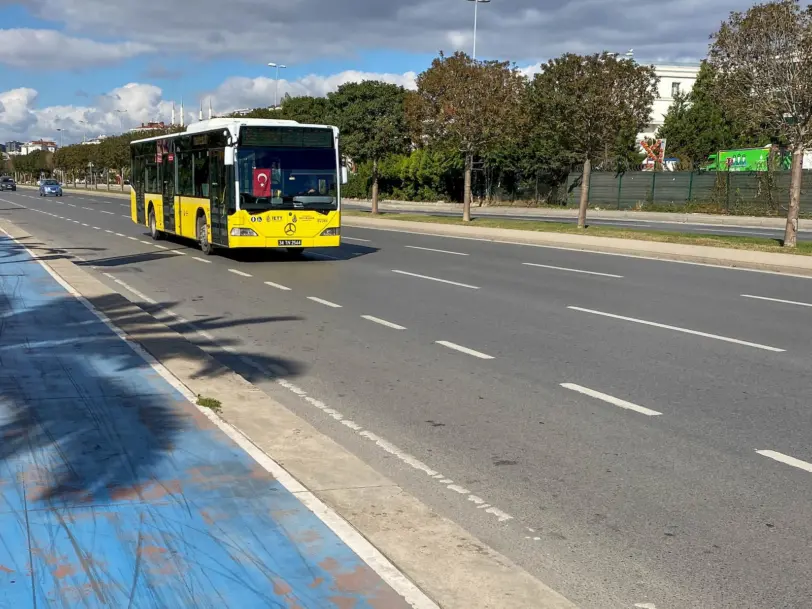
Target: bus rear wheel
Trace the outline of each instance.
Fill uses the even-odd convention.
[[[150,209],[149,216],[149,227],[150,235],[152,239],[157,241],[163,239],[163,233],[157,229],[157,223],[154,211],[151,207]]]
[[[206,255],[211,255],[213,252],[213,245],[209,242],[208,229],[205,216],[202,215],[197,218],[197,229],[198,241],[202,252]]]

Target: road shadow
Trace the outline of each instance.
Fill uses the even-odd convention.
[[[212,425],[144,361],[142,357],[77,299],[67,294],[41,268],[36,272],[23,267],[11,276],[0,276],[0,505],[18,510],[93,505],[143,499],[151,492],[171,497],[176,456],[167,458],[181,440],[181,434],[199,432]],[[182,357],[193,369],[195,378],[214,378],[231,372],[198,348],[159,325],[144,324],[144,312],[117,293],[89,299],[90,304],[120,327],[138,322],[138,341],[163,360]],[[230,357],[251,359],[255,377],[273,381],[282,369],[287,376],[303,373],[303,366],[297,362],[244,351],[236,339],[218,341],[219,347],[230,347]],[[206,331],[234,329],[234,335],[247,335],[253,325],[298,320],[289,316],[272,316],[238,320],[212,316],[195,319],[196,328]],[[8,258],[12,242],[0,236],[0,256]],[[17,261],[22,264],[31,262],[24,252],[18,252]],[[176,303],[155,304],[155,308],[170,308]]]
[[[27,256],[26,249],[32,253],[39,260],[46,261],[51,260],[64,259],[73,260],[84,255],[95,252],[106,251],[106,248],[90,248],[86,247],[74,248],[61,248],[46,245],[30,237],[17,238],[18,243],[10,240],[4,241],[4,245],[0,250],[0,264],[4,264],[4,260],[12,262],[21,255]]]

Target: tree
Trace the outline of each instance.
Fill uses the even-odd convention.
[[[402,86],[376,81],[366,81],[358,83],[347,83],[338,88],[336,92],[329,94],[328,99],[330,120],[341,130],[342,144],[343,151],[356,162],[360,163],[368,161],[372,163],[372,214],[378,214],[379,182],[379,165],[381,160],[389,155],[408,152],[410,145],[404,110],[406,91]]]
[[[718,75],[711,63],[703,62],[692,90],[686,94],[678,94],[665,117],[664,122],[658,133],[658,138],[667,139],[668,149],[672,155],[678,157],[692,168],[705,161],[710,154],[723,150],[742,147],[762,146],[770,143],[770,137],[761,127],[759,117],[753,115],[753,110],[744,104],[727,102],[720,88]]]
[[[658,80],[652,67],[638,65],[632,59],[620,59],[608,53],[586,56],[569,54],[550,60],[534,78],[529,89],[529,106],[535,133],[557,152],[559,163],[583,164],[578,226],[585,229],[591,169],[595,160],[611,161],[628,155],[635,145],[635,137],[649,122]]]
[[[275,118],[280,118],[297,121],[301,123],[312,124],[324,124],[328,122],[327,117],[327,110],[328,104],[326,98],[304,96],[292,97],[288,95],[282,101],[282,105]]]
[[[722,86],[733,100],[737,100],[761,119],[770,132],[784,136],[792,151],[790,193],[784,242],[785,247],[796,247],[804,149],[812,144],[812,9],[801,7],[797,0],[781,0],[753,6],[745,12],[732,12],[729,18],[714,35],[709,58],[711,64],[720,74]]]
[[[442,54],[434,60],[430,68],[417,77],[417,94],[410,95],[407,110],[410,124],[420,141],[455,149],[464,156],[464,194],[463,221],[470,221],[472,171],[475,158],[517,137],[522,125],[521,102],[526,80],[509,62],[474,60],[464,53],[458,52],[448,58]]]

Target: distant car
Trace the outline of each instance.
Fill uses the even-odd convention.
[[[6,176],[2,176],[4,177],[0,177],[0,191],[8,190],[12,191],[16,191],[16,184],[13,178]]]
[[[57,180],[47,179],[42,181],[39,191],[40,196],[42,197],[50,195],[57,196],[62,196],[63,192],[60,184]]]

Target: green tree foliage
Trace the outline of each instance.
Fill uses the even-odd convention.
[[[632,153],[636,147],[635,137],[649,122],[658,80],[652,67],[638,65],[633,60],[621,59],[607,53],[586,56],[569,54],[550,60],[534,78],[528,92],[528,107],[533,127],[533,137],[541,146],[541,153],[550,155],[556,164],[583,164],[579,226],[585,226],[591,168],[593,163],[607,166]]]
[[[746,147],[759,147],[770,143],[770,135],[762,128],[758,117],[752,115],[752,108],[739,103],[731,103],[721,89],[717,72],[709,62],[703,62],[694,85],[690,93],[677,95],[658,133],[658,137],[667,139],[668,155],[678,157],[687,168],[694,168],[705,162],[709,155],[724,150]]]
[[[378,214],[379,180],[379,163],[388,156],[405,153],[411,147],[405,117],[405,105],[406,91],[402,86],[376,81],[365,81],[360,83],[346,83],[328,96],[328,110],[331,121],[340,129],[342,151],[357,163],[371,162],[372,214]]]
[[[38,150],[26,155],[18,155],[10,157],[11,170],[21,176],[24,181],[36,181],[41,175],[50,176],[54,168],[54,153]]]
[[[788,212],[784,243],[785,247],[796,247],[798,220],[803,175],[802,168],[804,150],[812,145],[812,7],[802,7],[797,0],[779,0],[753,6],[745,12],[733,12],[714,35],[708,60],[720,75],[720,85],[727,99],[748,110],[744,115],[756,117],[770,132],[781,136],[792,149],[793,154]]]
[[[409,122],[418,142],[455,150],[462,154],[465,162],[464,173],[464,202],[463,220],[469,221],[472,195],[472,174],[475,158],[517,138],[523,124],[522,100],[525,84],[525,78],[508,62],[474,60],[464,53],[459,52],[449,57],[441,55],[434,60],[430,68],[418,76],[416,93],[408,97],[408,110]]]

